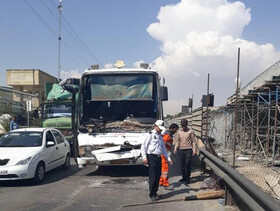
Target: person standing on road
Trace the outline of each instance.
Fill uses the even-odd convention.
[[[169,184],[168,178],[168,174],[169,170],[168,162],[165,158],[164,155],[161,155],[162,163],[161,175],[159,185],[164,186],[165,189],[168,190],[172,190],[173,188],[173,186]],[[163,135],[163,141],[165,142],[165,146],[168,152],[170,152],[173,142],[173,135],[175,134],[179,127],[177,124],[173,123],[169,126],[169,131],[166,131]]]
[[[141,152],[143,159],[143,163],[148,165],[149,169],[149,188],[151,201],[154,202],[158,200],[159,198],[158,194],[157,194],[161,172],[161,155],[163,154],[165,158],[169,161],[172,166],[173,162],[169,156],[168,158],[168,154],[161,133],[165,129],[163,120],[157,120],[154,125],[154,130],[151,131],[145,140],[142,144],[141,148]]]
[[[179,181],[180,182],[184,182],[185,184],[189,184],[190,182],[191,168],[192,155],[193,157],[196,153],[196,143],[194,131],[189,128],[188,127],[188,122],[186,119],[182,119],[181,122],[182,129],[177,132],[176,142],[175,147],[173,153],[176,154],[178,150],[178,153],[180,162],[182,177]]]
[[[10,123],[10,131],[17,129],[18,129],[18,124],[16,120],[16,117],[13,117]]]

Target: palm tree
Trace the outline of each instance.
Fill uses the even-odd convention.
[[[3,134],[9,131],[10,127],[9,127],[12,116],[8,114],[4,114],[0,116],[0,134]]]

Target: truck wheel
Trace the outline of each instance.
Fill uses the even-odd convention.
[[[44,181],[45,175],[45,168],[44,164],[40,162],[37,166],[36,169],[35,174],[33,180],[33,184],[37,185],[38,184]]]
[[[63,169],[69,169],[70,165],[70,157],[69,153],[67,153],[64,164],[62,166]]]

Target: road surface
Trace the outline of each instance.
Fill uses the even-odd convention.
[[[169,210],[214,211],[233,210],[232,208],[221,205],[221,200],[185,201],[146,205],[131,207],[121,207],[125,205],[137,203],[150,202],[148,194],[148,173],[147,169],[138,166],[130,167],[102,167],[95,171],[93,167],[78,169],[73,160],[71,160],[71,166],[69,170],[56,169],[46,174],[45,182],[34,187],[31,182],[26,181],[0,182],[0,204],[1,210],[64,210],[70,211],[73,210],[115,210]],[[175,199],[182,199],[187,195],[194,194],[199,191],[200,182],[208,176],[197,171],[192,174],[191,184],[187,186],[178,182],[180,178],[177,164],[172,167],[170,182],[174,185],[174,190],[170,191],[164,190],[161,186],[158,192],[163,198],[160,200]]]

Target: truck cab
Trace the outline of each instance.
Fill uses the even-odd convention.
[[[58,84],[53,84],[53,86],[47,96],[47,100],[41,105],[41,114],[43,127],[50,128],[55,128],[61,131],[61,132],[69,142],[71,145],[73,142],[72,125],[71,121],[72,107],[72,94],[69,92],[65,90]]]

